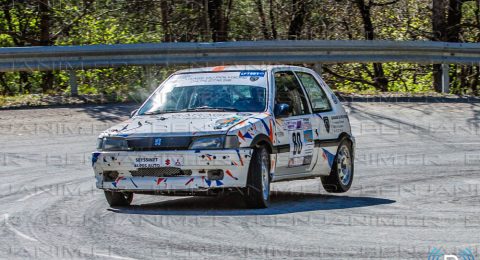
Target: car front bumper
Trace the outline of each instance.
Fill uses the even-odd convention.
[[[106,190],[154,192],[185,191],[203,191],[216,188],[233,188],[246,186],[249,165],[253,149],[247,148],[239,149],[205,150],[159,151],[111,151],[93,152],[92,157],[92,164],[95,175],[97,188]],[[208,170],[222,170],[223,178],[209,178]],[[181,174],[173,176],[164,173],[181,170]]]

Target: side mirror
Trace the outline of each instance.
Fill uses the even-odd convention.
[[[275,104],[274,109],[274,115],[277,117],[283,117],[288,116],[288,114],[290,107],[288,104],[284,103],[279,103],[281,104]]]
[[[132,111],[131,110],[130,117],[131,118],[135,115],[138,110],[139,109],[136,109]]]

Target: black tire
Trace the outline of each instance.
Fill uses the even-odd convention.
[[[108,191],[104,191],[105,196],[108,203],[111,207],[120,206],[129,206],[131,203],[133,199],[133,193],[131,192],[118,192]]]
[[[247,207],[256,209],[261,208],[266,208],[269,206],[270,198],[270,155],[268,151],[265,147],[261,146],[254,150],[250,163],[248,173],[247,181],[247,185],[244,195]],[[265,166],[267,177],[264,176],[265,172]]]
[[[354,154],[352,150],[352,143],[347,139],[343,139],[339,144],[332,168],[330,174],[327,176],[322,176],[321,181],[324,188],[327,192],[334,193],[340,193],[347,192],[350,188],[352,184],[353,180],[354,172]],[[343,161],[339,163],[340,158],[344,158],[344,155],[341,154],[343,150],[341,149],[347,149],[351,166],[350,175],[347,180],[344,174],[345,170],[341,171],[340,172],[338,166],[346,165],[345,159],[340,159]]]

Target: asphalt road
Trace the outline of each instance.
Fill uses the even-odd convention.
[[[336,259],[365,258],[404,259],[427,259],[428,253],[437,248],[439,253],[458,255],[468,247],[475,257],[479,258],[480,228],[480,166],[480,103],[381,103],[355,102],[347,105],[357,143],[356,167],[353,187],[348,193],[337,195],[326,194],[318,179],[275,183],[271,208],[262,210],[243,209],[239,197],[173,197],[137,195],[131,208],[110,209],[101,191],[95,189],[90,157],[90,152],[94,150],[97,134],[102,130],[127,117],[133,107],[128,105],[91,106],[0,111],[0,258],[11,259],[39,258],[44,259],[77,258],[122,259],[183,258],[309,258]]]

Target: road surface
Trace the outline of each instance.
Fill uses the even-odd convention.
[[[90,156],[95,147],[96,137],[99,132],[128,117],[134,105],[94,105],[65,108],[0,110],[0,258],[9,259],[37,258],[42,259],[80,258],[97,259],[205,258],[232,259],[286,258],[357,259],[377,258],[394,259],[427,259],[429,252],[458,255],[468,247],[478,259],[480,238],[480,103],[419,103],[354,102],[346,105],[357,140],[354,184],[348,193],[336,195],[326,194],[318,179],[274,183],[271,208],[261,210],[243,209],[239,196],[215,197],[173,197],[137,195],[130,208],[112,209],[107,205],[103,193],[95,188]]]

